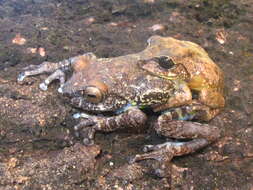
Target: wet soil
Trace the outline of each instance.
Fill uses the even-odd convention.
[[[195,0],[191,1],[181,0],[164,1],[160,0],[117,1],[107,0],[46,0],[28,0],[24,1],[12,0],[0,0],[0,189],[139,189],[204,189],[253,190],[253,44],[253,6],[251,0],[234,1],[230,0]],[[39,84],[45,76],[31,77],[22,84],[16,82],[17,74],[25,67],[31,64],[39,64],[44,61],[58,61],[88,52],[93,52],[99,57],[112,57],[140,51],[146,46],[146,40],[153,34],[174,37],[178,39],[192,41],[201,45],[225,73],[226,107],[222,113],[212,120],[211,124],[218,126],[222,131],[222,137],[215,143],[196,153],[173,159],[166,178],[159,178],[152,173],[156,163],[146,161],[132,165],[127,165],[129,157],[141,152],[144,144],[155,144],[164,140],[159,138],[150,129],[147,133],[119,131],[108,134],[97,134],[96,141],[97,146],[86,147],[79,144],[80,140],[73,137],[72,128],[77,121],[73,120],[71,115],[76,112],[57,92],[57,83],[52,84],[47,92],[43,92],[37,88]],[[164,27],[157,27],[159,23]]]

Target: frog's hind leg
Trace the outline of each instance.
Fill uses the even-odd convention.
[[[166,161],[170,160],[175,156],[179,156],[187,154],[192,153],[206,146],[220,137],[220,132],[218,128],[214,126],[189,121],[177,120],[172,120],[172,112],[166,112],[159,117],[155,127],[156,132],[160,135],[177,139],[190,139],[192,140],[181,142],[166,142],[162,144],[156,145],[145,145],[144,150],[145,154],[137,155],[132,158],[131,162],[148,159],[154,159],[160,161]]]

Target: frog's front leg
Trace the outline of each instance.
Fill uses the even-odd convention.
[[[85,145],[89,145],[94,143],[94,136],[96,131],[109,132],[113,131],[120,128],[134,128],[142,126],[146,123],[147,118],[146,114],[141,111],[140,109],[136,108],[129,108],[128,110],[118,115],[110,117],[96,116],[89,116],[74,127],[75,132],[78,137],[82,138]]]
[[[192,153],[206,146],[214,141],[220,137],[220,131],[217,127],[206,124],[203,124],[189,121],[179,120],[172,120],[172,116],[174,111],[170,112],[166,112],[159,117],[155,127],[156,132],[161,135],[167,137],[171,137],[177,139],[193,139],[185,142],[166,142],[162,144],[156,145],[148,145],[144,147],[145,154],[137,155],[131,159],[131,162],[148,159],[153,159],[157,160],[161,162],[166,162],[171,160],[175,156],[179,156],[187,154]]]
[[[73,65],[79,61],[84,59],[91,60],[89,59],[94,59],[97,57],[92,53],[86,53],[86,54],[79,56],[73,57],[56,63],[50,62],[44,62],[39,65],[31,65],[23,69],[26,71],[20,73],[17,78],[18,83],[19,82],[23,81],[26,77],[31,76],[47,73],[51,74],[39,85],[40,89],[45,91],[50,83],[55,80],[59,80],[60,82],[60,88],[57,90],[61,93],[62,92],[61,88],[62,88],[65,82],[65,74],[64,72],[72,69]]]
[[[70,64],[71,66],[72,59],[68,59],[57,63],[47,62],[43,62],[42,64],[38,65],[32,65],[25,68],[24,69],[25,71],[20,73],[17,78],[18,82],[19,82],[23,81],[26,77],[31,76],[37,75],[45,73],[53,73],[45,79],[39,86],[41,90],[47,90],[48,86],[52,81],[57,79],[58,80],[60,81],[60,86],[64,86],[63,85],[65,82],[65,76],[64,71],[70,69]]]

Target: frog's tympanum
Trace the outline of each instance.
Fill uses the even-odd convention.
[[[147,48],[138,53],[112,58],[98,58],[92,53],[87,53],[83,55],[70,58],[57,63],[45,62],[39,65],[32,65],[25,69],[25,71],[18,76],[18,81],[22,81],[25,77],[45,73],[53,73],[39,85],[42,90],[46,90],[48,85],[55,79],[60,80],[60,85],[59,92],[69,97],[71,104],[89,114],[75,114],[76,117],[83,117],[80,123],[74,127],[76,134],[83,139],[84,144],[92,144],[93,142],[95,131],[113,131],[120,128],[126,127],[130,127],[134,128],[145,125],[147,118],[144,110],[151,110],[159,115],[154,126],[156,132],[160,135],[177,139],[189,139],[182,142],[167,142],[157,145],[148,145],[143,149],[146,153],[133,157],[132,162],[147,159],[155,159],[161,161],[170,160],[174,156],[184,155],[195,151],[207,145],[215,140],[220,136],[220,132],[217,127],[190,121],[188,120],[203,121],[208,121],[215,117],[221,110],[224,106],[225,102],[223,94],[223,74],[219,67],[211,60],[205,50],[198,45],[188,41],[182,41],[169,37],[153,36],[147,40],[148,44]],[[65,82],[65,76],[64,71],[73,71],[72,77]]]

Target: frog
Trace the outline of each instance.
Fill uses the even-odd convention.
[[[214,62],[203,48],[195,43],[188,41],[180,40],[170,37],[164,37],[155,35],[150,37],[147,41],[147,47],[143,50],[139,52],[110,58],[99,58],[94,54],[90,52],[57,62],[44,62],[38,65],[31,65],[25,68],[18,76],[18,82],[22,82],[26,77],[46,73],[50,74],[39,86],[41,90],[47,90],[50,83],[55,80],[59,80],[60,86],[57,91],[67,97],[71,105],[83,111],[74,115],[75,117],[80,119],[80,123],[74,126],[75,135],[82,139],[84,144],[88,146],[94,144],[94,136],[97,131],[109,132],[124,128],[138,128],[147,125],[148,115],[145,111],[149,110],[158,115],[153,127],[157,134],[177,141],[168,140],[161,144],[151,145],[145,145],[143,149],[144,153],[138,154],[131,157],[130,163],[148,159],[153,159],[162,162],[169,161],[174,157],[192,153],[216,141],[220,136],[220,128],[207,123],[223,110],[225,105],[224,88],[224,76],[222,70]],[[73,74],[67,79],[65,72],[70,72]]]

